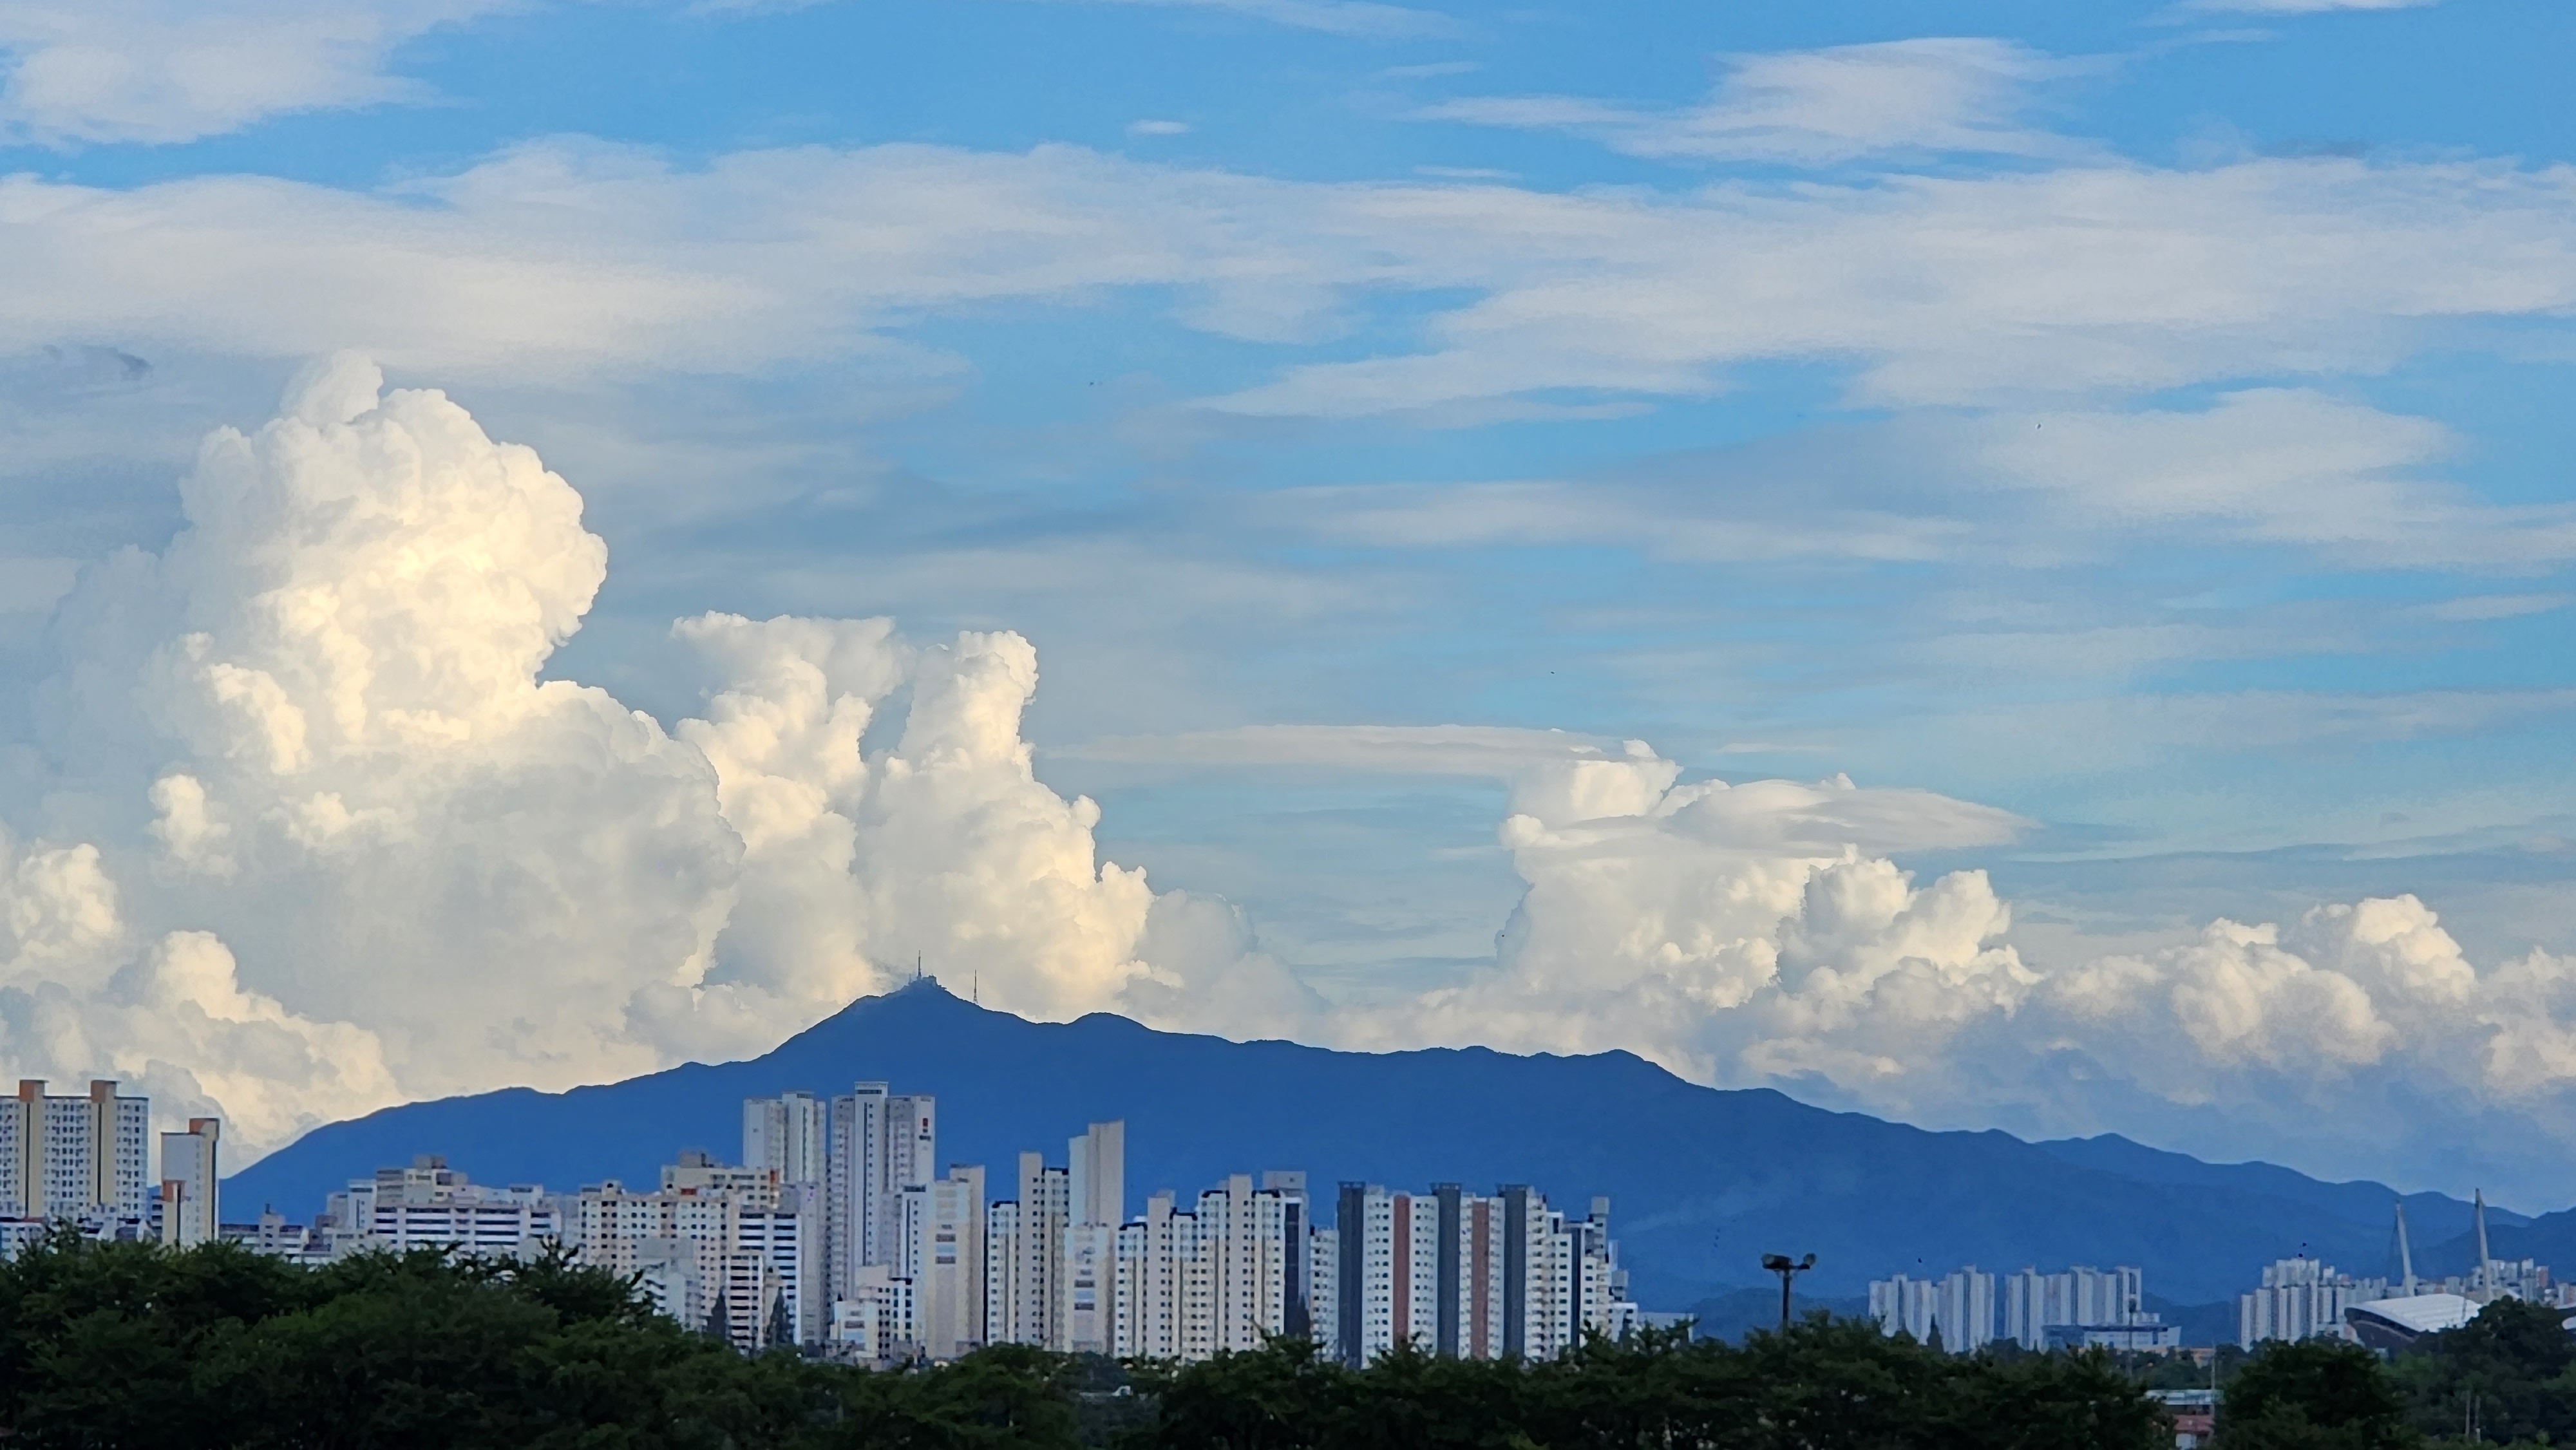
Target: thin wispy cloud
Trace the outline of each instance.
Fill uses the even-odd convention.
[[[1400,65],[1383,68],[1374,74],[1381,79],[1427,79],[1473,73],[1483,69],[1480,62],[1458,60],[1453,61]]]
[[[1111,4],[1214,11],[1236,14],[1288,27],[1358,37],[1409,38],[1458,34],[1462,28],[1452,17],[1433,11],[1363,0],[1051,0],[1055,3]]]
[[[1653,750],[1639,742],[1561,731],[1486,726],[1259,725],[1156,736],[1111,737],[1049,751],[1052,756],[1093,761],[1176,766],[1312,766],[1422,774],[1504,777],[1533,766],[1587,760],[1655,760]]]
[[[2012,42],[1978,38],[1911,40],[1729,58],[1727,75],[1709,101],[1694,107],[1655,110],[1565,95],[1458,98],[1419,109],[1415,118],[1531,130],[1559,130],[1591,135],[1618,151],[1645,157],[1823,165],[1876,155],[1959,153],[2063,157],[2083,153],[2081,144],[2025,124],[2021,116],[2036,83],[2092,68],[2091,63],[2059,60]]]
[[[233,131],[279,114],[427,100],[432,91],[387,69],[396,48],[432,30],[507,8],[513,0],[57,0],[18,0],[0,7],[0,53],[8,62],[0,89],[0,139],[55,145],[82,143],[176,143]]]
[[[2576,562],[2576,506],[2484,503],[2437,473],[2455,441],[2438,425],[2294,389],[2231,393],[2205,408],[1992,413],[1978,418],[1918,418],[1658,461],[1623,472],[1586,478],[1308,487],[1272,496],[1273,521],[1343,544],[1405,549],[1522,546],[1581,541],[1664,559],[1745,562],[1797,559],[2045,565],[2108,557],[2143,537],[2281,547],[2344,566],[2534,573]],[[2433,618],[2494,619],[2556,607],[2557,595],[2513,595],[2439,606]]]
[[[2282,15],[2314,14],[2341,11],[2387,11],[2420,8],[2438,4],[2441,0],[2188,0],[2177,9],[2185,12],[2238,13]]]
[[[1183,324],[1249,340],[1311,339],[1358,295],[1414,292],[1439,299],[1429,319],[1359,358],[1294,364],[1208,405],[1239,416],[1364,417],[1515,402],[1584,404],[1712,395],[1741,363],[1823,360],[1846,371],[1850,397],[1881,405],[2027,405],[2034,397],[2113,396],[2233,379],[2380,370],[2424,343],[2447,318],[2550,317],[2576,302],[2576,197],[2553,175],[2483,164],[2263,160],[2198,172],[2109,166],[1778,191],[1558,194],[1505,185],[1311,183],[1148,164],[1060,146],[1014,155],[917,146],[742,152],[685,169],[648,150],[562,142],[523,147],[390,194],[235,176],[97,189],[22,176],[0,182],[22,224],[0,232],[0,269],[23,284],[0,345],[24,349],[82,333],[274,357],[359,339],[398,365],[561,376],[670,365],[745,371],[786,356],[902,357],[912,320],[930,309],[1063,299],[1107,288],[1181,288]],[[186,272],[167,266],[168,235],[190,238]],[[702,217],[743,217],[745,230],[708,237]]]

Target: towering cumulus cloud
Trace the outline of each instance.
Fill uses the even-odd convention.
[[[1511,773],[1512,811],[1500,834],[1528,888],[1486,974],[1335,1030],[1369,1044],[1470,1043],[1562,1051],[1636,1050],[1705,1083],[1790,1086],[1805,1098],[1939,1125],[2006,1126],[2032,1135],[2125,1131],[2210,1152],[2268,1156],[2324,1171],[2482,1179],[2550,1202],[2564,1194],[2544,1166],[2576,1138],[2576,962],[2536,952],[2481,973],[2423,903],[2411,896],[2315,907],[2286,927],[2217,921],[2163,950],[2053,965],[2030,962],[2007,940],[2012,914],[1980,870],[1918,881],[1886,853],[1999,843],[2023,824],[2000,812],[1915,791],[1855,789],[1848,781],[1674,784],[1676,769],[1632,742],[1624,759],[1560,748],[1564,760]]]
[[[254,1151],[317,1121],[412,1097],[525,1081],[552,1087],[651,1069],[682,1056],[756,1051],[884,981],[883,966],[925,950],[1011,1007],[1062,1016],[1116,1000],[1153,905],[1142,875],[1095,862],[1092,802],[1065,800],[1035,781],[1018,722],[1037,680],[1034,651],[1009,633],[915,648],[882,621],[691,619],[676,627],[713,672],[708,717],[665,729],[596,688],[538,677],[551,652],[578,627],[606,573],[605,545],[582,528],[580,497],[527,449],[496,443],[440,393],[382,390],[372,365],[345,357],[309,370],[265,428],[211,437],[182,490],[188,526],[160,557],[128,552],[88,572],[56,621],[62,667],[43,695],[43,829],[8,844],[0,1066],[29,1075],[113,1071],[146,1081],[171,1110],[218,1102]],[[859,736],[890,696],[908,688],[910,705],[893,749],[862,757]]]
[[[433,1093],[604,1080],[692,1057],[751,1054],[930,958],[996,1005],[1047,1018],[1113,1008],[1165,1025],[1374,1047],[1473,1042],[1523,1050],[1634,1049],[1704,1082],[1789,1085],[1810,1097],[1931,1122],[2136,1131],[2201,1113],[2199,1145],[2359,1166],[2452,1161],[2481,1126],[2576,1143],[2576,968],[2539,953],[2481,973],[2414,898],[2320,907],[2284,927],[2219,922],[2162,951],[2055,964],[2027,960],[1983,872],[1916,878],[1891,857],[2004,842],[2024,824],[2001,812],[1920,792],[1824,783],[1690,781],[1651,748],[1534,731],[1274,728],[1163,742],[1183,755],[1499,776],[1510,795],[1499,838],[1526,887],[1490,965],[1463,983],[1363,1012],[1327,1004],[1263,951],[1239,910],[1098,859],[1095,805],[1039,783],[1020,726],[1039,674],[1032,646],[1009,632],[909,643],[887,621],[697,616],[673,627],[705,670],[705,715],[667,728],[598,689],[542,675],[590,607],[607,567],[572,487],[434,391],[386,391],[371,364],[344,357],[313,367],[256,434],[216,433],[181,487],[187,526],[159,556],[131,550],[89,568],[54,620],[59,666],[36,700],[37,738],[9,755],[17,817],[0,840],[0,1073],[140,1079],[169,1113],[220,1107],[249,1151],[272,1148],[314,1122]]]

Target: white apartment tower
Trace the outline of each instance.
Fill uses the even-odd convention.
[[[863,1266],[898,1267],[904,1248],[904,1191],[933,1181],[936,1171],[935,1099],[927,1095],[895,1095],[885,1082],[858,1082],[850,1092],[825,1100],[807,1092],[785,1092],[776,1097],[744,1100],[742,1166],[775,1174],[781,1203],[820,1218],[817,1270],[828,1296],[822,1322],[829,1327],[828,1303],[852,1295]]]
[[[1868,1285],[1868,1312],[1886,1334],[1906,1333],[1920,1343],[1930,1343],[1937,1331],[1943,1349],[1953,1353],[1968,1353],[1982,1348],[1995,1338],[1996,1276],[1970,1265],[1941,1279],[1912,1278],[1902,1275]]]
[[[911,1282],[915,1338],[926,1357],[942,1362],[958,1358],[985,1343],[987,1233],[984,1203],[985,1173],[980,1165],[952,1165],[947,1178],[904,1191],[904,1248],[899,1270]]]
[[[1068,1140],[1069,1223],[1116,1228],[1125,1222],[1124,1160],[1125,1126],[1123,1120],[1091,1123],[1084,1134]]]
[[[833,1325],[836,1296],[825,1292],[822,1278],[823,1226],[805,1206],[810,1197],[803,1188],[784,1188],[772,1169],[753,1169],[715,1163],[702,1153],[691,1151],[661,1171],[662,1187],[651,1193],[630,1193],[615,1181],[586,1186],[570,1199],[570,1235],[585,1262],[622,1274],[640,1274],[657,1309],[694,1327],[719,1328],[736,1347],[750,1353],[779,1343],[818,1344]]]
[[[2332,1265],[2304,1258],[2277,1261],[2261,1271],[2260,1288],[2239,1297],[2239,1346],[2248,1351],[2266,1341],[2351,1336],[2346,1327],[2345,1311],[2352,1306],[2391,1296],[2386,1280],[2358,1279],[2338,1272]]]
[[[1003,1280],[997,1315],[987,1325],[992,1342],[1015,1342],[1057,1348],[1069,1342],[1061,1312],[1066,1298],[1062,1273],[1065,1232],[1071,1217],[1070,1170],[1044,1165],[1041,1153],[1023,1152],[1018,1163],[1018,1196],[1011,1206],[1016,1210],[1007,1255],[988,1248],[988,1275],[998,1270]]]
[[[1114,1281],[1119,1227],[1124,1217],[1124,1122],[1098,1122],[1068,1142],[1067,1167],[1050,1167],[1036,1151],[1019,1154],[1016,1198],[992,1204],[985,1250],[987,1343],[1028,1343],[1060,1351],[1108,1352],[1115,1335]]]
[[[2041,1273],[2032,1267],[2005,1277],[2002,1284],[2003,1336],[2028,1349],[2046,1348],[2048,1329],[2055,1327],[2116,1327],[2154,1321],[2143,1309],[2142,1271],[2135,1267],[2116,1267],[2106,1270],[2080,1265],[2058,1273]]]
[[[187,1248],[213,1241],[220,1236],[218,1143],[221,1121],[212,1117],[190,1118],[187,1131],[161,1134],[161,1242],[174,1248]]]
[[[61,1097],[46,1094],[43,1080],[21,1080],[16,1096],[0,1101],[0,1217],[77,1219],[103,1212],[139,1220],[147,1216],[149,1171],[149,1101],[140,1097],[119,1097],[115,1080],[92,1080],[87,1096]]]
[[[782,1344],[807,1345],[821,1342],[829,1321],[829,1306],[820,1293],[821,1224],[814,1214],[800,1212],[793,1201],[767,1206],[748,1205],[739,1210],[728,1270],[728,1290],[760,1317],[748,1336],[759,1349]]]
[[[1013,1312],[1015,1283],[1022,1260],[1020,1203],[1014,1199],[992,1202],[987,1211],[984,1259],[985,1277],[985,1328],[988,1344],[1021,1342]]]
[[[856,1284],[859,1267],[895,1264],[902,1224],[901,1196],[905,1188],[931,1182],[936,1172],[935,1102],[929,1095],[893,1095],[884,1082],[861,1082],[829,1103],[823,1188],[829,1272],[835,1298],[847,1297]]]
[[[1616,1282],[1615,1246],[1608,1237],[1607,1201],[1595,1200],[1591,1217],[1571,1222],[1526,1185],[1505,1185],[1491,1196],[1471,1194],[1454,1184],[1436,1185],[1430,1194],[1391,1193],[1375,1184],[1345,1183],[1341,1188],[1331,1265],[1336,1280],[1329,1292],[1313,1290],[1311,1301],[1331,1300],[1334,1318],[1316,1327],[1337,1358],[1356,1367],[1410,1341],[1429,1354],[1469,1358],[1552,1358],[1578,1342],[1583,1331],[1610,1329]]]
[[[742,1164],[746,1168],[775,1170],[782,1185],[806,1185],[815,1189],[817,1201],[828,1176],[829,1129],[828,1105],[812,1093],[791,1091],[770,1099],[746,1099],[744,1105]]]
[[[1179,1211],[1169,1191],[1152,1195],[1142,1218],[1118,1229],[1103,1298],[1112,1323],[1106,1353],[1195,1361],[1223,1352],[1257,1349],[1265,1337],[1308,1333],[1312,1320],[1304,1175],[1271,1172],[1256,1189],[1251,1175],[1238,1175],[1200,1194],[1192,1210]]]
[[[1065,1234],[1058,1252],[1053,1347],[1070,1352],[1111,1353],[1115,1336],[1114,1297],[1118,1231],[1125,1220],[1124,1163],[1124,1121],[1090,1123],[1085,1133],[1067,1141]]]

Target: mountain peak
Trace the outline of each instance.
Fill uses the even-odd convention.
[[[1999,1132],[1937,1133],[1805,1105],[1772,1090],[1719,1090],[1691,1085],[1631,1055],[1519,1056],[1482,1049],[1365,1054],[1162,1032],[1108,1013],[1051,1025],[980,1007],[929,975],[854,1003],[754,1060],[679,1067],[621,1083],[554,1093],[515,1090],[399,1107],[319,1129],[225,1184],[232,1203],[268,1202],[300,1218],[350,1179],[433,1152],[479,1181],[570,1188],[607,1178],[648,1182],[678,1148],[738,1142],[741,1100],[795,1090],[831,1095],[868,1080],[940,1099],[941,1161],[985,1164],[999,1197],[1022,1150],[1055,1158],[1088,1121],[1127,1120],[1129,1184],[1191,1195],[1232,1173],[1305,1169],[1324,1218],[1339,1180],[1405,1185],[1529,1183],[1576,1215],[1605,1194],[1641,1299],[1682,1306],[1714,1290],[1761,1283],[1761,1252],[1818,1252],[1817,1293],[1855,1293],[1868,1279],[1915,1266],[2139,1264],[2155,1294],[2182,1304],[2218,1300],[2252,1284],[2261,1266],[2298,1249],[2367,1269],[2387,1240],[2388,1191],[2373,1185],[2323,1185],[2269,1164],[2212,1166],[2111,1138],[2036,1146]],[[2446,1201],[2426,1196],[2407,1205],[2431,1243]]]

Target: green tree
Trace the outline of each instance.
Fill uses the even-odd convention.
[[[1026,1346],[1004,1345],[986,1348],[943,1368],[875,1373],[843,1370],[841,1412],[822,1444],[857,1450],[973,1450],[1028,1447],[1032,1450],[1072,1450],[1080,1444],[1072,1387],[1077,1372],[1071,1359]]]
[[[2460,1328],[2420,1339],[2391,1366],[2407,1397],[2417,1426],[2431,1434],[2461,1434],[2473,1402],[2482,1438],[2488,1442],[2543,1441],[2554,1444],[2576,1443],[2576,1339],[2564,1326],[2568,1311],[2503,1298],[2487,1305],[2475,1320]]]
[[[2401,1450],[2421,1444],[2398,1384],[2374,1353],[2359,1346],[2329,1340],[2272,1343],[2248,1359],[2223,1392],[2218,1421],[2217,1450]]]
[[[1164,1444],[1226,1447],[1230,1450],[1300,1450],[1313,1444],[1349,1393],[1349,1374],[1342,1366],[1322,1360],[1313,1343],[1295,1339],[1252,1353],[1228,1353],[1183,1372],[1162,1364],[1137,1365],[1136,1388],[1158,1400],[1158,1435]]]
[[[2105,1350],[1989,1357],[1960,1379],[1953,1427],[1957,1446],[1996,1450],[2044,1450],[2079,1446],[2131,1450],[2171,1446],[2171,1429],[2165,1412]]]
[[[1408,1348],[1352,1371],[1294,1339],[1184,1367],[1070,1358],[1023,1346],[994,1346],[951,1365],[875,1372],[783,1353],[744,1357],[723,1340],[655,1313],[635,1281],[586,1268],[558,1248],[525,1263],[451,1258],[439,1252],[362,1255],[307,1270],[218,1244],[175,1253],[150,1244],[91,1244],[66,1234],[0,1265],[0,1444],[15,1450],[1014,1450],[1116,1445],[1121,1450],[1637,1450],[2145,1450],[2159,1441],[2159,1413],[2103,1354],[1958,1357],[1824,1316],[1735,1346],[1674,1331],[1586,1342],[1550,1362],[1439,1358]]]

